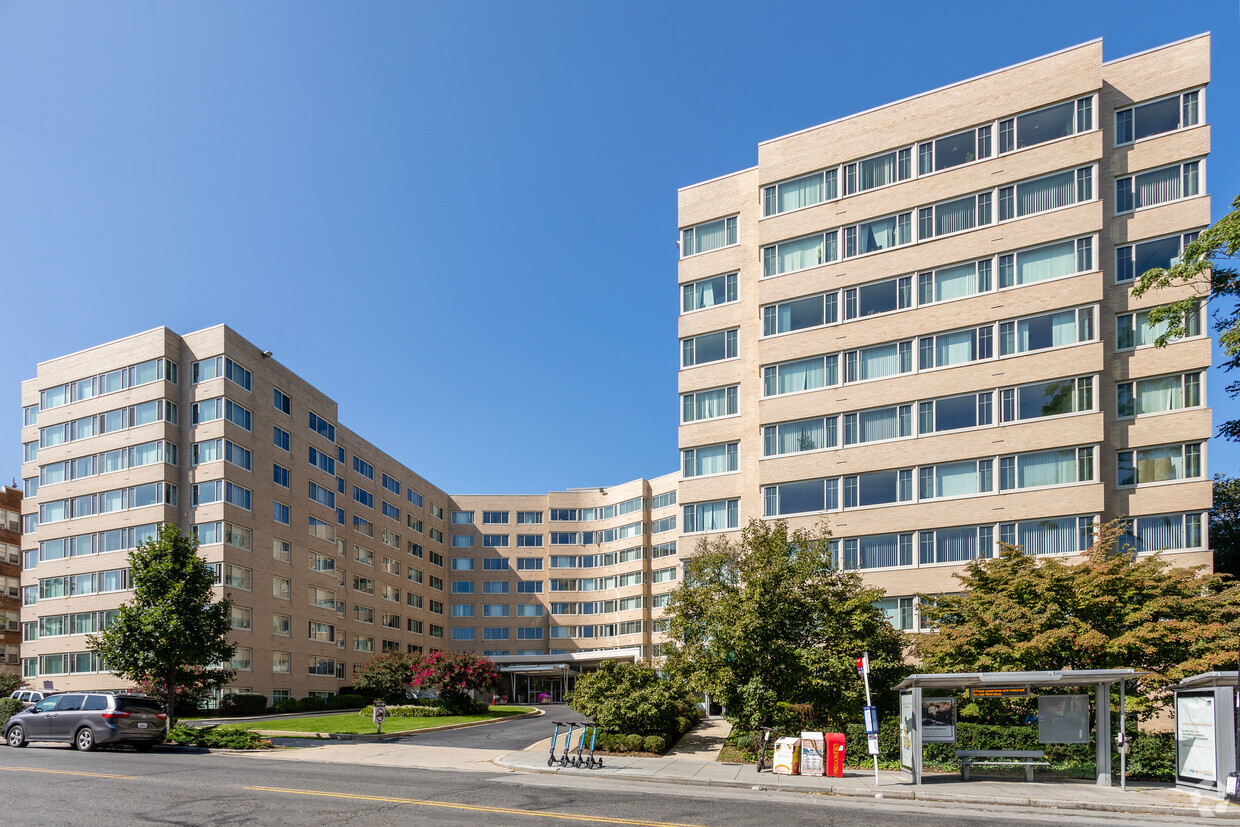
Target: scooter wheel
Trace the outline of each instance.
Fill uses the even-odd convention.
[[[555,758],[553,757],[549,757],[547,761],[547,766],[553,766],[555,762]]]

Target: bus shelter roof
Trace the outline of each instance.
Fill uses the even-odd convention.
[[[1030,671],[960,673],[922,673],[910,675],[896,687],[897,691],[919,687],[923,689],[963,689],[975,687],[1085,686],[1119,682],[1142,676],[1150,673],[1129,668],[1117,669]]]
[[[1189,689],[1222,686],[1230,686],[1235,687],[1240,685],[1239,673],[1235,671],[1213,671],[1183,678],[1180,683],[1176,685],[1175,689]]]

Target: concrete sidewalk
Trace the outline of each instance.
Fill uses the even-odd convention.
[[[497,765],[515,771],[601,777],[700,786],[771,789],[812,794],[925,801],[1174,816],[1191,816],[1240,820],[1240,808],[1215,798],[1178,790],[1169,784],[1129,783],[1126,793],[1115,787],[1100,787],[1088,781],[1052,780],[1031,782],[999,780],[959,781],[959,774],[941,774],[927,777],[921,787],[915,787],[899,772],[881,772],[877,787],[873,771],[846,770],[843,778],[775,775],[769,772],[757,773],[753,764],[728,764],[712,761],[670,757],[654,758],[605,756],[605,766],[595,770],[548,767],[546,754],[527,751],[505,754],[494,759]]]

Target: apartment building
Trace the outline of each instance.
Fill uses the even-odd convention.
[[[235,690],[253,690],[273,699],[333,693],[377,652],[469,648],[497,659],[518,695],[561,691],[590,660],[660,656],[668,595],[682,577],[681,561],[701,540],[767,517],[832,528],[839,563],[888,591],[885,607],[895,626],[917,630],[916,593],[953,591],[963,564],[1012,541],[1039,555],[1070,555],[1086,547],[1099,521],[1131,517],[1130,543],[1142,551],[1165,549],[1177,563],[1210,565],[1205,517],[1211,501],[1206,444],[1211,432],[1205,372],[1211,358],[1203,311],[1193,315],[1188,336],[1156,351],[1146,311],[1176,291],[1134,300],[1128,290],[1136,274],[1171,259],[1210,221],[1207,191],[1209,37],[1202,36],[1104,64],[1099,40],[763,143],[757,166],[680,190],[680,470],[618,485],[526,495],[450,495],[339,422],[337,403],[225,325],[179,336],[163,327],[43,363],[22,387],[24,500],[0,516],[21,514],[21,674],[63,690],[116,685],[85,641],[130,594],[125,555],[166,520],[195,535],[234,604]]]
[[[1129,543],[1143,551],[1167,548],[1176,563],[1209,565],[1206,510],[1212,505],[1206,446],[1212,429],[1205,382],[1211,347],[1201,311],[1189,319],[1189,336],[1156,351],[1147,308],[1187,293],[1170,290],[1134,300],[1129,290],[1135,276],[1156,265],[1166,266],[1211,219],[1207,191],[1209,36],[1204,35],[1106,63],[1099,40],[759,144],[757,166],[680,190],[681,373],[682,545],[688,552],[701,534],[734,531],[752,518],[786,518],[795,526],[827,522],[834,535],[839,564],[887,590],[886,610],[897,627],[917,629],[916,593],[953,591],[965,561],[995,554],[998,542],[1016,542],[1038,555],[1069,555],[1085,548],[1098,521],[1134,517]]]
[[[20,543],[20,525],[22,502],[22,491],[16,487],[2,486],[0,490],[0,672],[18,672],[20,662],[20,586],[21,566]]]

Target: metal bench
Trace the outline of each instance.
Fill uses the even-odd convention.
[[[961,760],[962,781],[969,780],[970,765],[979,765],[1019,766],[1023,764],[1025,768],[1025,781],[1033,782],[1033,769],[1034,765],[1049,766],[1049,762],[1045,761],[1045,752],[1038,750],[957,750],[954,755]]]

